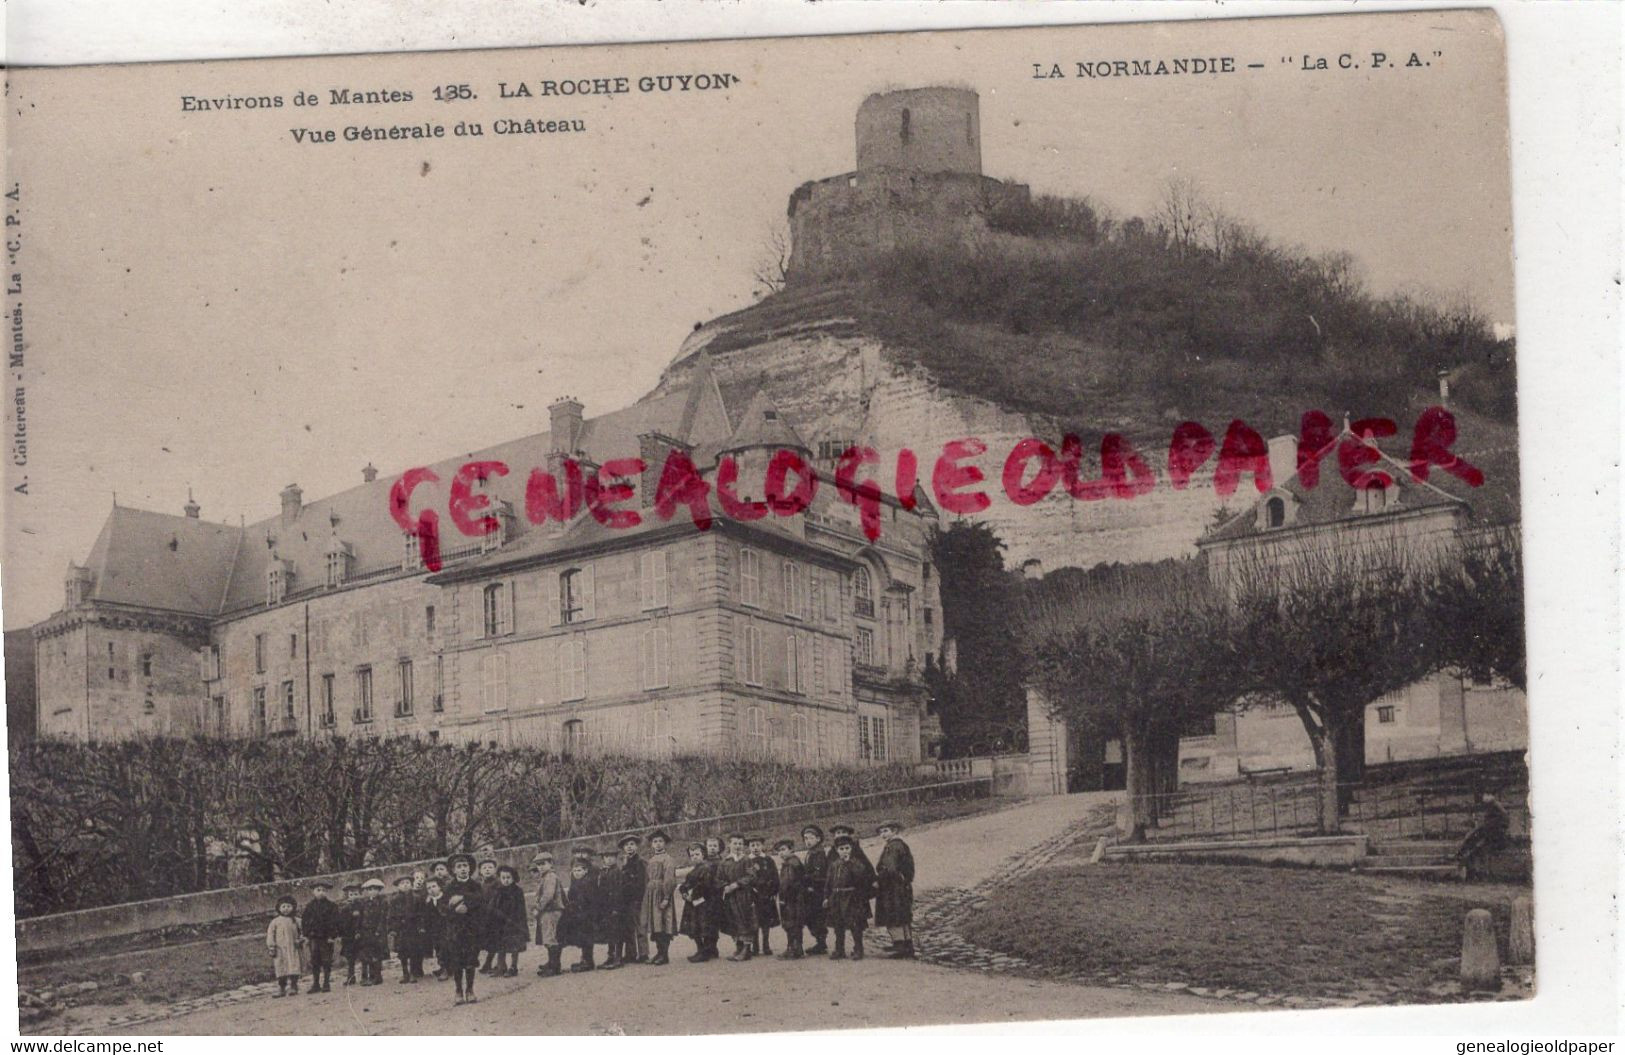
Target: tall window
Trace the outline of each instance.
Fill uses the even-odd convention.
[[[585,740],[585,724],[583,719],[571,719],[563,723],[563,736],[562,753],[566,758],[578,753],[584,746]]]
[[[839,699],[842,695],[846,679],[846,672],[849,655],[843,643],[837,639],[829,639],[826,656],[828,669],[825,681],[827,692],[833,698]]]
[[[267,711],[266,690],[264,686],[256,686],[253,690],[253,712],[254,730],[257,735],[265,735],[267,731]]]
[[[663,707],[647,708],[640,718],[640,729],[644,753],[648,755],[661,755],[669,751],[671,743],[670,709]]]
[[[645,610],[667,607],[669,603],[669,576],[668,555],[665,550],[657,550],[640,554],[640,607]]]
[[[859,567],[853,574],[854,610],[860,616],[873,617],[875,609],[874,604],[872,580],[869,571],[863,567]]]
[[[858,663],[871,666],[875,664],[873,632],[867,628],[857,628],[855,638],[855,658]]]
[[[295,721],[295,686],[293,681],[287,680],[282,683],[282,716],[285,726],[292,728]]]
[[[810,722],[806,715],[797,712],[792,718],[791,727],[791,745],[793,757],[799,761],[807,761],[810,757],[810,741],[809,732]]]
[[[588,565],[578,568],[572,568],[560,573],[559,581],[560,620],[565,624],[573,624],[594,619],[595,607],[592,566]]]
[[[760,553],[749,548],[741,549],[740,560],[740,602],[745,605],[760,607],[760,574],[761,560]]]
[[[418,536],[414,531],[406,531],[404,535],[404,543],[402,567],[406,571],[416,570],[422,567],[422,561]]]
[[[786,633],[786,668],[785,689],[790,692],[800,694],[805,693],[805,636],[790,631]]]
[[[512,632],[512,590],[509,583],[491,583],[483,589],[482,602],[484,636],[489,637],[503,636]]]
[[[762,637],[762,629],[753,623],[747,623],[743,628],[740,640],[741,659],[740,670],[742,680],[749,685],[760,685],[762,681],[761,661]]]
[[[226,696],[214,696],[212,700],[214,711],[214,733],[219,736],[225,736],[229,730],[229,720]]]
[[[564,701],[574,701],[584,699],[586,692],[586,658],[585,639],[580,635],[573,635],[560,642],[559,651],[560,698]]]
[[[752,706],[746,709],[745,718],[744,743],[748,752],[754,755],[766,755],[768,742],[767,723],[762,707]]]
[[[425,607],[425,636],[433,635],[436,624],[436,611],[434,605],[429,605]]]
[[[108,681],[112,681],[116,679],[115,664],[115,643],[110,640],[107,644],[108,661],[107,674]],[[263,666],[258,666],[259,670],[263,671]],[[258,636],[256,640],[258,643]]]
[[[911,109],[904,107],[901,112],[899,134],[901,143],[905,145],[909,144],[911,140]]]
[[[805,583],[801,568],[793,562],[787,560],[782,567],[782,583],[784,598],[784,611],[786,615],[800,619],[807,618]]]
[[[414,712],[414,689],[413,664],[411,659],[401,659],[398,664],[398,692],[396,710],[396,715],[402,717],[411,716]]]
[[[354,721],[364,723],[373,721],[373,691],[372,670],[369,666],[359,668],[356,672],[357,692],[356,696],[357,702],[354,712]]]
[[[202,651],[203,680],[218,680],[220,676],[220,651],[218,645],[208,645]]]
[[[323,727],[332,728],[336,723],[335,675],[325,673],[322,677],[322,708],[320,716],[320,722]]]
[[[889,759],[887,739],[887,721],[886,717],[860,715],[858,719],[859,743],[859,758],[865,761],[885,761]]]
[[[439,713],[444,711],[444,667],[442,655],[435,655],[434,684],[434,694],[432,708],[434,712]]]
[[[289,659],[298,659],[298,635],[295,633],[290,633],[289,638]]]
[[[152,654],[143,652],[140,656],[140,668],[143,677],[152,677]]]
[[[643,630],[641,642],[642,685],[645,690],[665,688],[670,685],[670,665],[669,628],[664,625],[655,625]]]
[[[506,710],[508,705],[508,666],[506,653],[499,651],[488,651],[481,657],[481,687],[482,709],[487,712]]]
[[[265,660],[265,634],[255,634],[254,639],[254,668],[256,673],[264,673],[266,669]]]
[[[328,587],[337,587],[345,582],[348,572],[350,555],[348,551],[340,546],[336,547],[326,555],[326,583]]]

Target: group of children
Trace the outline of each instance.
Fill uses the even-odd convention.
[[[383,964],[393,949],[401,968],[400,985],[421,981],[427,957],[435,960],[434,978],[455,981],[456,1003],[475,1002],[475,975],[516,976],[520,955],[532,937],[548,957],[535,973],[544,977],[562,974],[562,950],[571,945],[580,951],[571,973],[614,969],[631,964],[668,965],[672,935],[682,934],[694,942],[693,964],[717,958],[721,934],[733,939],[732,962],[772,953],[772,929],[784,930],[783,960],[827,953],[831,959],[849,958],[864,958],[863,934],[871,923],[889,929],[893,958],[913,958],[912,913],[913,858],[896,821],[878,829],[886,843],[878,862],[871,864],[849,825],[832,826],[833,846],[815,823],[803,828],[801,853],[789,838],[776,841],[770,855],[761,836],[710,837],[687,848],[688,862],[682,865],[668,852],[669,838],[662,830],[649,834],[647,857],[640,836],[628,835],[614,848],[575,847],[566,877],[558,872],[552,853],[539,853],[531,863],[538,887],[529,912],[514,868],[464,853],[395,880],[395,892],[386,899],[380,878],[344,887],[345,901],[332,900],[327,882],[312,883],[313,897],[299,917],[293,897],[280,898],[266,938],[282,996],[299,993],[301,950],[306,951],[312,992],[329,992],[335,951],[346,963],[345,985],[381,985]],[[834,951],[826,942],[833,929]]]

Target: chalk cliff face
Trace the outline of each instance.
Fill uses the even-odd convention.
[[[892,491],[897,451],[908,447],[918,455],[920,483],[930,495],[932,469],[946,442],[976,437],[987,445],[987,453],[973,461],[983,472],[991,507],[967,517],[988,523],[1006,544],[1006,566],[1017,567],[1036,558],[1045,570],[1117,561],[1147,561],[1194,554],[1196,541],[1222,504],[1213,491],[1210,471],[1198,474],[1184,490],[1173,490],[1166,477],[1167,433],[1134,438],[1138,450],[1158,477],[1155,489],[1132,499],[1075,500],[1060,487],[1035,505],[1019,506],[1004,494],[1001,481],[1005,457],[1020,440],[1033,435],[1058,448],[1062,432],[1055,422],[944,387],[923,367],[906,365],[846,310],[838,290],[785,293],[695,329],[665,372],[653,396],[685,385],[702,366],[712,370],[731,413],[737,413],[761,387],[826,466],[853,442],[875,447],[882,457],[874,475],[884,490]],[[1083,434],[1086,476],[1097,475],[1100,433]],[[1079,408],[1079,419],[1107,422],[1118,416],[1120,407]],[[1228,504],[1238,511],[1253,493],[1250,478]]]

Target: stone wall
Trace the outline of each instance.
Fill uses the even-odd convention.
[[[857,169],[861,172],[888,167],[927,173],[950,172],[978,175],[982,173],[980,148],[979,99],[974,90],[945,87],[928,87],[869,95],[860,106],[855,120]]]

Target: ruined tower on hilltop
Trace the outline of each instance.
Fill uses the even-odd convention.
[[[979,99],[975,90],[947,87],[924,87],[869,95],[856,115],[856,171],[803,184],[791,196],[788,209],[792,243],[788,279],[792,283],[843,269],[880,253],[913,245],[966,241],[987,230],[989,217],[1003,205],[1027,201],[1028,187],[983,176],[981,161]]]

